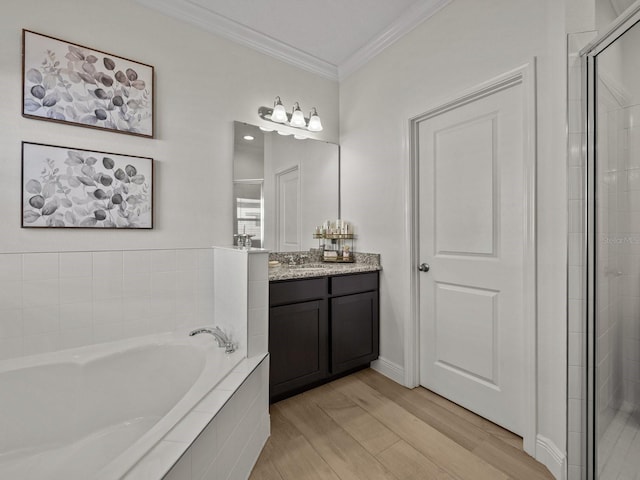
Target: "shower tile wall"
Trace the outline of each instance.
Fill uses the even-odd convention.
[[[212,322],[214,312],[213,289],[213,249],[179,249],[91,252],[0,254],[0,360],[8,358],[69,348],[158,332],[170,331],[180,327],[208,324]]]
[[[585,261],[584,238],[585,233],[584,212],[584,175],[585,161],[581,79],[582,75],[580,60],[578,53],[594,36],[595,32],[586,32],[568,35],[568,132],[568,190],[569,194],[568,213],[569,238],[568,245],[568,339],[568,427],[567,448],[568,480],[580,480],[586,477],[586,433],[585,415],[586,403],[586,360]]]

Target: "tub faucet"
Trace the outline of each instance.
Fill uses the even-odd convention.
[[[189,333],[189,336],[194,336],[203,333],[207,333],[213,335],[219,347],[225,347],[225,353],[233,353],[235,350],[235,346],[229,339],[225,333],[217,326],[212,329],[208,328],[202,328],[194,330]]]

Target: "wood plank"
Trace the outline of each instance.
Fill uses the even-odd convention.
[[[364,447],[372,455],[378,454],[400,440],[399,436],[394,433],[380,422],[344,395],[327,385],[320,387],[304,393],[330,417]]]
[[[553,480],[554,478],[548,470],[542,465],[523,451],[506,444],[495,437],[491,436],[472,452],[506,473],[511,477],[516,479],[539,480]]]
[[[506,442],[518,448],[522,448],[522,439],[515,434],[455,403],[423,387],[417,387],[412,390],[413,394],[431,402],[443,408],[460,417],[491,435],[498,436]],[[361,372],[370,377],[382,377],[376,372],[369,369]]]
[[[278,406],[282,413],[303,435],[324,460],[336,473],[341,480],[399,480],[391,473],[374,457],[368,452],[351,436],[336,423],[306,394],[282,401]]]
[[[276,457],[273,451],[273,446],[268,441],[252,470],[250,477],[251,480],[283,480],[283,479],[273,461]]]
[[[422,480],[426,479],[441,480],[456,480],[456,479],[404,441],[401,440],[376,456],[387,468],[395,473],[397,477],[406,480]]]
[[[461,406],[456,404],[441,396],[423,387],[416,387],[413,391],[416,396],[420,398],[426,399],[446,409],[489,434],[499,438],[506,443],[521,450],[523,442],[521,437],[480,416]]]
[[[264,452],[284,480],[340,480],[337,475],[314,449],[296,427],[287,420],[278,406],[274,404],[271,408],[271,436],[268,441]],[[250,480],[256,480],[262,474],[262,470],[258,471],[254,470],[250,476]]]
[[[428,390],[421,388],[407,389],[371,370],[365,370],[353,375],[273,405],[271,409],[271,435],[251,475],[250,480],[348,480],[364,478],[395,478],[401,480],[478,480],[482,479],[549,480],[553,478],[546,468],[524,453],[519,437]]]
[[[467,421],[464,417],[457,415],[450,410],[422,396],[414,389],[409,389],[372,370],[365,370],[363,375],[358,373],[357,377],[372,388],[381,393],[408,411],[468,450],[472,450],[485,441],[491,435],[477,426]]]
[[[508,476],[455,442],[367,385],[354,375],[334,381],[331,385],[347,396],[394,432],[402,437],[417,450],[432,461],[462,480],[507,480]]]

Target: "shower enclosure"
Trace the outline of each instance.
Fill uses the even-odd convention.
[[[582,52],[587,96],[587,165],[586,196],[587,200],[588,310],[587,335],[588,342],[587,365],[587,473],[590,480],[640,480],[640,23],[640,12],[631,13],[618,20],[608,33],[600,37]]]

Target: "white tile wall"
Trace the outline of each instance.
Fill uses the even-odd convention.
[[[181,249],[177,250],[157,250],[0,254],[0,359],[44,352],[170,330],[185,326],[212,324],[214,311],[213,268],[213,249]]]
[[[245,250],[236,248],[214,248],[215,263],[214,286],[216,300],[214,317],[219,325],[225,330],[230,331],[241,349],[245,349],[249,357],[266,353],[268,349],[267,333],[268,317],[268,252],[260,249]]]
[[[585,389],[586,364],[585,349],[586,316],[584,307],[586,286],[584,263],[584,184],[583,180],[585,161],[583,146],[584,135],[582,117],[581,65],[577,53],[595,34],[587,33],[569,35],[568,80],[568,92],[569,126],[567,163],[568,173],[568,225],[569,229],[568,248],[568,329],[569,335],[568,356],[568,427],[567,446],[568,480],[581,480],[586,473],[584,459],[586,441],[585,430],[586,387]],[[606,298],[605,292],[601,292],[601,298]]]

